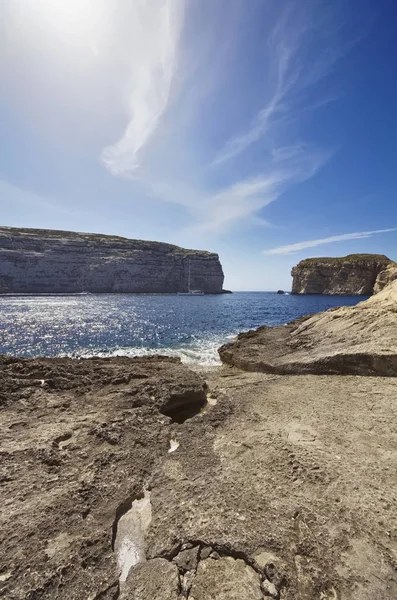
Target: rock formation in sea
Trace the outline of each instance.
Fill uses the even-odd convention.
[[[198,250],[190,250],[164,243],[129,239],[115,236],[62,231],[0,227],[0,293],[174,293],[187,291],[190,271],[190,287],[208,293],[222,293],[224,274],[217,254]]]
[[[224,363],[249,371],[286,374],[338,374],[393,376],[397,376],[397,279],[368,300],[351,307],[340,307],[310,316],[302,317],[284,326],[271,327],[263,326],[255,330],[240,334],[235,341],[224,345],[219,349],[220,358]]]
[[[311,258],[300,261],[298,265],[293,268],[291,274],[293,278],[292,294],[315,294],[338,295],[371,295],[374,290],[375,283],[379,274],[389,265],[396,264],[384,255],[366,254],[354,254],[343,257],[331,258]]]

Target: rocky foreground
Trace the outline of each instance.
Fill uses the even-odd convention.
[[[358,307],[329,311],[283,328],[260,329],[221,349],[221,357],[234,356],[232,363],[258,373],[227,366],[204,373],[193,372],[174,359],[163,357],[127,359],[36,359],[0,358],[1,457],[0,596],[10,600],[260,600],[391,600],[397,597],[397,496],[396,492],[397,448],[397,377],[380,377],[379,373],[396,375],[393,336],[396,332],[396,283]],[[308,364],[314,373],[358,372],[353,375],[274,374],[280,372],[306,373]],[[342,354],[342,340],[348,349]]]
[[[396,378],[292,376],[277,376],[226,369],[213,370],[204,378],[171,359],[25,360],[1,359],[1,467],[0,594],[8,600],[62,599],[67,600],[183,600],[260,600],[270,598],[289,600],[389,600],[397,597],[397,498],[395,491],[397,432]]]

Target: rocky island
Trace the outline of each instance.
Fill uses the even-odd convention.
[[[190,287],[211,295],[222,293],[224,274],[217,254],[204,251],[186,249],[170,244],[140,240],[133,240],[116,236],[49,230],[0,227],[0,293],[108,293],[174,293],[187,291],[190,271]]]
[[[316,294],[339,295],[372,295],[374,288],[379,292],[392,278],[383,273],[389,265],[397,267],[397,265],[385,255],[367,254],[355,254],[342,257],[311,258],[300,261],[298,265],[293,268],[291,274],[293,278],[292,294]]]

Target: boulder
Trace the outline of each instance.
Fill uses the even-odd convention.
[[[263,326],[254,331],[240,334],[235,341],[224,345],[219,350],[220,358],[224,363],[249,371],[256,371],[285,374],[343,374],[366,375],[397,376],[397,280],[373,297],[352,307],[341,307],[298,319],[284,326],[272,327]]]
[[[262,600],[263,596],[261,590],[259,575],[249,566],[242,560],[229,557],[225,557],[218,560],[214,560],[210,558],[200,562],[197,571],[189,596],[189,600]]]
[[[120,600],[147,600],[151,599],[162,600],[177,600],[179,596],[179,579],[178,570],[176,566],[164,559],[157,558],[148,562],[140,564],[135,567],[131,570],[126,582],[121,588]]]

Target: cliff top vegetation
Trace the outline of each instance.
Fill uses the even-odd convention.
[[[132,239],[120,236],[95,233],[74,232],[70,231],[45,229],[23,228],[0,226],[0,236],[14,236],[37,238],[41,241],[46,242],[63,239],[68,241],[93,245],[100,244],[111,244],[124,245],[130,249],[143,250],[158,250],[163,249],[168,252],[172,252],[176,254],[183,255],[187,258],[200,254],[200,258],[210,258],[217,257],[217,254],[203,250],[186,249],[179,246],[167,243],[155,241]]]
[[[315,266],[319,264],[325,264],[360,263],[374,262],[379,263],[387,263],[394,264],[394,262],[385,255],[377,254],[367,254],[364,253],[360,254],[351,254],[346,256],[340,257],[318,257],[308,258],[303,260],[298,263],[297,267],[306,267]]]

